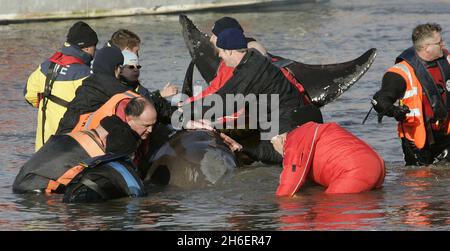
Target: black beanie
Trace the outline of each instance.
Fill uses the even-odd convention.
[[[319,108],[318,109],[315,105],[309,104],[296,109],[295,109],[291,115],[291,118],[289,122],[289,125],[280,125],[280,134],[290,131],[296,128],[297,127],[309,122],[323,123],[323,119],[322,114]]]
[[[217,36],[224,30],[228,28],[235,28],[240,29],[243,33],[244,31],[243,29],[237,20],[233,18],[229,17],[224,17],[216,21],[212,30],[212,33]]]
[[[87,24],[84,22],[80,21],[76,23],[69,29],[69,31],[67,35],[67,42],[72,45],[75,45],[81,48],[87,48],[85,47],[95,46],[98,42],[98,38],[96,32]]]
[[[115,70],[116,66],[121,65],[123,65],[124,58],[122,53],[120,49],[116,47],[103,47],[96,52],[95,55],[92,68],[94,73],[100,73],[105,74],[110,76],[114,76],[115,74]]]
[[[108,133],[106,140],[106,153],[123,154],[130,154],[136,151],[138,147],[140,137],[128,124],[124,122],[117,116],[114,115],[103,118],[100,122],[100,124]]]

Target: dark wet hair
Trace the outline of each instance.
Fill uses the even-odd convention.
[[[415,27],[412,33],[412,40],[414,48],[417,50],[421,49],[422,44],[420,43],[425,39],[431,37],[432,37],[434,31],[439,33],[443,31],[440,25],[436,23],[425,23],[427,24],[422,24]]]
[[[131,31],[124,29],[119,29],[118,31],[114,32],[111,38],[111,43],[123,50],[127,47],[130,48],[130,49],[139,45],[141,41],[138,35]]]

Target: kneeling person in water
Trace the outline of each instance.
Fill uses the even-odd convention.
[[[148,134],[156,120],[156,112],[152,106],[140,104],[143,99],[134,99],[127,105],[132,109],[125,109],[134,113],[126,115],[127,119],[127,123],[122,122],[120,118],[113,116],[104,118],[96,129],[75,132],[65,135],[56,135],[23,166],[17,176],[13,185],[13,191],[17,193],[33,192],[38,192],[45,191],[50,193],[55,192],[63,193],[65,189],[65,185],[69,183],[75,176],[83,170],[83,166],[77,167],[80,162],[84,161],[89,162],[90,158],[101,156],[107,153],[112,153],[120,155],[127,155],[135,152],[139,142],[140,138]]]
[[[275,150],[283,156],[283,170],[280,176],[280,183],[276,192],[276,196],[293,196],[300,188],[308,177],[315,182],[327,188],[325,192],[329,194],[348,193],[358,193],[381,187],[385,176],[385,167],[383,159],[367,144],[335,123],[320,123],[321,115],[314,106],[307,106],[302,109],[302,114],[307,115],[298,118],[299,126],[290,131],[274,137],[271,141]],[[225,135],[221,135],[232,150],[241,150],[242,146],[235,141]]]
[[[283,155],[283,170],[280,176],[280,182],[276,192],[276,196],[293,196],[300,188],[305,183],[307,176],[316,183],[326,187],[325,193],[329,194],[358,193],[381,187],[384,181],[385,173],[385,167],[383,159],[366,143],[341,127],[336,123],[327,123],[321,124],[313,122],[308,122],[287,133],[279,135],[272,140],[274,147],[279,153]]]

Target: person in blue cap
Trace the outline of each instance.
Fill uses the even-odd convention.
[[[84,80],[81,86],[77,89],[75,97],[68,105],[68,109],[61,120],[58,127],[57,134],[69,133],[74,129],[80,120],[81,115],[93,112],[100,108],[104,104],[114,95],[128,91],[134,92],[150,100],[156,107],[160,120],[169,123],[171,114],[174,109],[168,101],[162,97],[159,91],[150,92],[137,81],[137,75],[133,80],[131,72],[137,71],[137,55],[127,50],[121,51],[117,46],[109,47],[105,46],[96,53],[95,59],[93,65],[93,74]],[[132,64],[135,69],[128,69],[124,68]]]
[[[244,34],[244,31],[242,27],[238,21],[234,18],[226,16],[220,19],[215,22],[211,32],[212,32],[210,39],[211,43],[216,47],[217,37],[223,30],[231,28],[235,28],[241,30]],[[267,56],[267,51],[265,47],[260,43],[255,40],[254,38],[246,37],[245,38],[247,43],[247,47],[255,49],[261,53],[262,55]]]

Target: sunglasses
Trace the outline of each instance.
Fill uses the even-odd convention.
[[[123,66],[123,68],[128,68],[126,69],[134,70],[136,67],[136,69],[140,69],[143,67],[140,65],[135,65],[137,66],[133,65],[125,65],[127,66]]]

